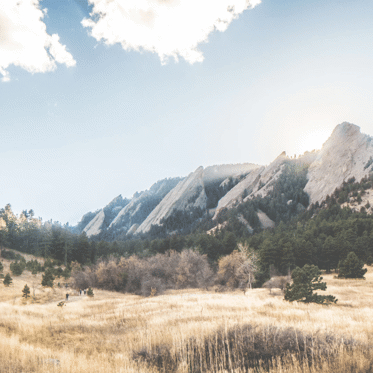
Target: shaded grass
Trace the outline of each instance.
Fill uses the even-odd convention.
[[[149,366],[157,368],[161,372],[176,372],[185,362],[189,372],[198,373],[223,369],[228,371],[237,370],[247,371],[251,369],[260,367],[260,370],[268,371],[285,363],[289,357],[293,357],[300,366],[314,367],[321,367],[325,361],[332,365],[341,354],[352,353],[357,350],[369,357],[369,348],[351,338],[347,339],[330,334],[308,334],[293,328],[280,328],[272,325],[262,326],[247,324],[245,325],[236,325],[228,329],[221,328],[214,333],[200,338],[190,338],[184,345],[178,346],[176,350],[164,344],[155,346],[150,350],[145,347],[133,353],[133,360],[146,362]]]

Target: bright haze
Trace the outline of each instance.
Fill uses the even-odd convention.
[[[337,124],[346,121],[359,125],[363,132],[373,135],[373,4],[371,0],[350,1],[342,0],[289,1],[267,0],[6,0],[0,7],[0,89],[1,157],[0,208],[9,202],[17,214],[23,209],[34,209],[37,216],[75,225],[85,212],[101,208],[116,196],[131,197],[135,192],[147,189],[156,181],[168,177],[185,176],[200,166],[248,162],[266,165],[284,150],[291,155],[321,147]]]

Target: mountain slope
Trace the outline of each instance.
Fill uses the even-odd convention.
[[[373,155],[373,146],[372,137],[361,133],[359,127],[349,123],[345,122],[337,126],[330,137],[324,144],[316,159],[311,165],[309,169],[308,176],[309,180],[305,188],[310,197],[310,203],[320,202],[333,193],[335,189],[340,187],[344,181],[354,178],[359,181],[371,171],[371,167],[365,167]]]
[[[89,236],[97,235],[109,226],[112,221],[122,208],[130,202],[127,198],[123,199],[121,195],[115,198],[106,206],[102,209],[97,212],[87,225],[83,228],[83,232],[85,232]],[[88,214],[85,214],[82,220],[88,216]]]
[[[269,227],[274,225],[263,218],[264,214],[277,225],[281,219],[290,219],[312,204],[323,201],[345,182],[352,178],[359,181],[372,171],[373,155],[373,142],[371,137],[361,133],[358,126],[345,122],[338,125],[319,151],[305,152],[302,156],[291,158],[284,152],[266,167],[247,163],[236,165],[218,165],[205,168],[200,167],[185,178],[165,179],[154,184],[149,190],[135,194],[131,200],[115,200],[102,210],[84,215],[78,226],[90,236],[106,233],[99,238],[114,239],[126,234],[150,234],[150,236],[161,236],[175,232],[186,232],[202,218],[213,214],[214,222],[222,224],[228,215],[222,211],[243,206],[236,218],[252,228]]]
[[[150,189],[134,195],[129,204],[122,209],[111,223],[108,229],[108,231],[116,235],[120,232],[125,233],[131,230],[131,235],[137,231],[135,225],[140,225],[161,201],[179,182],[183,180],[182,178],[173,178],[171,179],[164,179],[152,185]]]
[[[181,219],[188,220],[188,215],[195,213],[195,216],[201,217],[206,209],[213,206],[209,206],[215,200],[215,196],[219,193],[218,187],[229,177],[236,178],[249,172],[259,167],[259,166],[251,164],[243,164],[241,165],[230,165],[212,166],[205,169],[201,166],[194,172],[188,175],[188,177],[179,183],[173,190],[169,192],[161,202],[149,215],[136,231],[136,233],[145,233],[149,232],[152,226],[162,226],[166,219],[172,219],[174,213],[176,215],[174,220]],[[224,188],[222,188],[220,193],[224,193]],[[178,227],[177,223],[172,226]]]

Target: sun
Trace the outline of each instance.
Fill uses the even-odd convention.
[[[296,141],[295,146],[295,150],[297,154],[303,154],[307,151],[318,150],[322,148],[322,146],[331,134],[331,130],[327,128],[319,127],[315,127],[312,129],[307,130],[300,135]]]

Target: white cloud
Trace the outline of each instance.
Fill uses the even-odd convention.
[[[207,41],[209,35],[213,30],[225,31],[231,22],[245,10],[259,4],[262,0],[88,0],[93,7],[90,17],[82,21],[83,26],[91,29],[91,35],[98,41],[102,40],[109,45],[120,43],[125,50],[144,50],[153,52],[158,54],[162,62],[166,62],[168,57],[174,57],[177,61],[179,56],[191,63],[203,61],[203,55],[198,49],[199,44]]]
[[[42,20],[47,11],[39,8],[39,0],[6,0],[1,2],[0,11],[0,74],[3,76],[2,81],[10,81],[9,73],[6,69],[11,65],[16,65],[32,73],[52,71],[56,68],[56,62],[70,66],[74,66],[76,62],[70,53],[66,51],[66,47],[59,42],[59,37],[57,34],[49,35],[46,31],[46,25]]]

